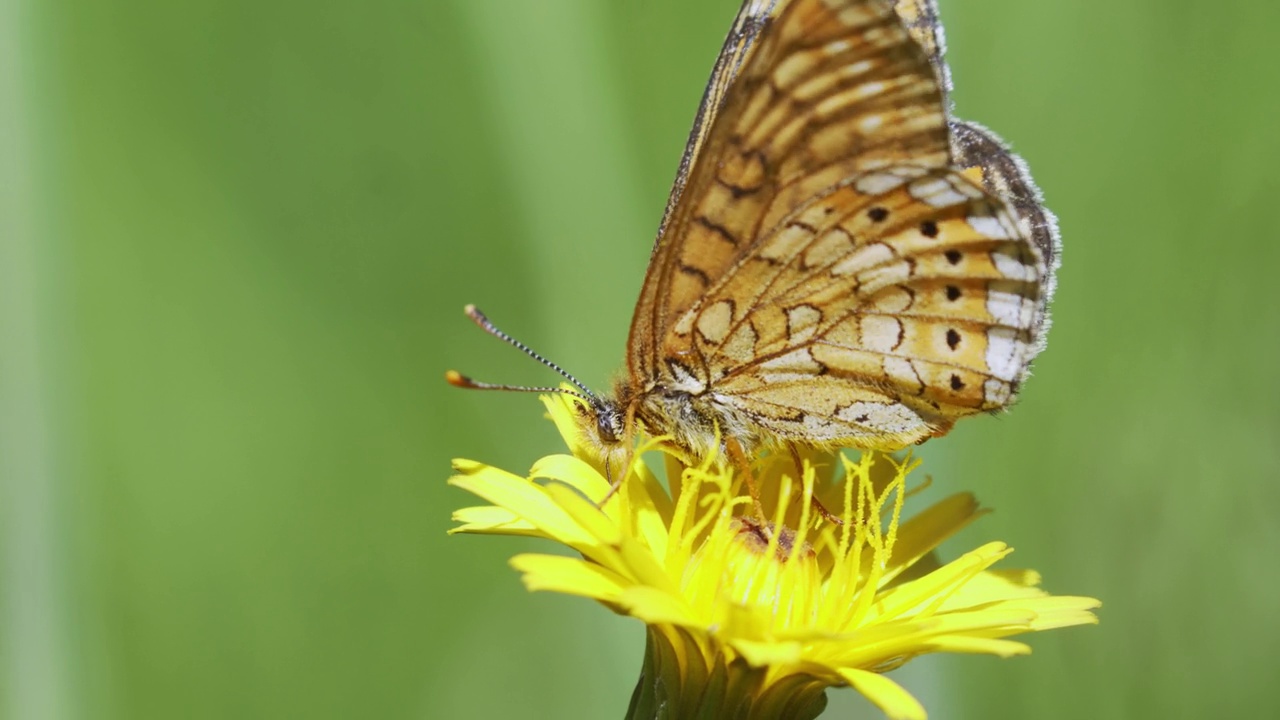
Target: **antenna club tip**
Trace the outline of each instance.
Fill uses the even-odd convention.
[[[464,306],[464,314],[470,316],[477,312],[477,307],[473,304],[469,303]]]
[[[447,383],[453,386],[463,388],[469,388],[472,384],[469,378],[454,370],[448,370],[445,374],[445,379]]]

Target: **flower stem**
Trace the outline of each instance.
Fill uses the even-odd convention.
[[[706,649],[683,630],[669,626],[649,626],[643,665],[625,720],[812,720],[820,715],[827,705],[825,686],[804,675],[788,676],[766,683],[766,669],[752,667],[740,658],[728,659],[720,652],[708,660]]]

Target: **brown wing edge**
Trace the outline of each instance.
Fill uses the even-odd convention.
[[[977,123],[953,119],[949,122],[953,161],[960,169],[979,168],[982,172],[982,186],[990,193],[1004,200],[1022,231],[1028,235],[1032,244],[1041,254],[1046,271],[1043,279],[1042,316],[1033,330],[1037,354],[1044,349],[1051,322],[1048,308],[1056,290],[1057,272],[1061,263],[1062,242],[1057,216],[1044,205],[1043,194],[1033,180],[1026,162],[992,131]]]
[[[952,110],[952,102],[950,97],[953,87],[950,69],[945,61],[946,47],[946,39],[936,0],[894,0],[894,10],[913,39],[924,49],[935,72],[940,86],[943,92],[948,113]]]
[[[745,59],[762,30],[769,24],[774,7],[783,0],[766,0],[762,2],[747,1],[739,11],[722,47],[703,95],[685,146],[660,223],[651,254],[655,254],[675,209],[681,197],[699,150],[718,112],[723,105],[727,90],[737,76]]]
[[[659,271],[656,261],[669,225],[683,195],[688,180],[710,129],[727,96],[727,92],[754,46],[757,39],[773,18],[775,5],[788,0],[746,0],[739,11],[721,49],[704,92],[681,158],[656,235],[637,304],[634,311],[627,344],[627,369],[633,379],[644,376],[643,368],[638,366],[652,359],[654,348],[644,343],[643,336],[647,334],[649,343],[659,342],[652,328],[655,297],[651,289]]]

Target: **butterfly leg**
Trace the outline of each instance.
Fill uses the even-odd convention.
[[[730,460],[743,476],[745,484],[751,497],[757,515],[762,522],[768,525],[769,521],[759,495],[759,490],[754,480],[749,461],[739,443],[734,438],[726,438],[724,445]]]
[[[810,500],[812,508],[823,518],[827,521],[837,526],[843,525],[843,520],[829,511],[821,502],[816,495],[811,495]],[[790,451],[797,470],[797,479],[802,481],[804,473],[804,468],[803,461],[797,447],[794,443],[788,443],[788,448]]]
[[[623,469],[616,478],[613,476],[612,465],[612,455],[606,452],[604,456],[605,473],[606,479],[611,483],[608,492],[595,505],[602,510],[608,502],[619,490],[629,471],[631,458],[629,452],[625,461],[621,463]]]

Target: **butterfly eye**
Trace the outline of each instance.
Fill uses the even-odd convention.
[[[624,418],[616,405],[601,401],[592,404],[592,409],[595,413],[598,433],[602,442],[609,444],[617,444],[625,435]]]

